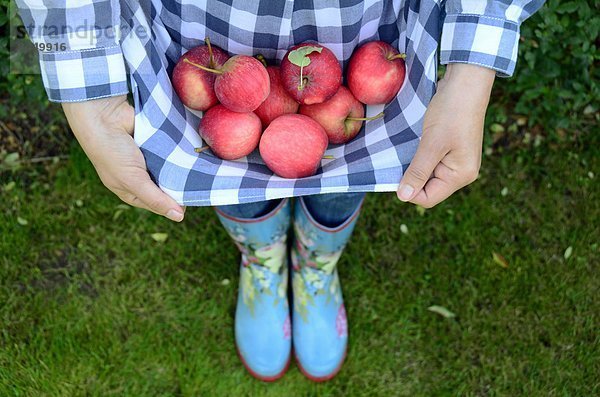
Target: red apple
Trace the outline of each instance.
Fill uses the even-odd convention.
[[[380,41],[373,41],[365,44],[355,50],[350,59],[347,71],[347,78],[348,86],[351,91],[358,100],[365,104],[371,105],[380,104],[386,104],[392,100],[397,94],[405,78],[405,54],[400,54],[397,50],[387,43]]]
[[[245,156],[252,152],[258,145],[262,131],[260,119],[254,113],[250,112],[243,113],[231,111],[222,105],[216,105],[208,110],[204,115],[200,122],[199,131],[201,137],[216,155],[221,158],[227,160],[234,160]]]
[[[242,55],[236,55],[229,59],[223,66],[221,70],[223,72],[217,78],[215,82],[215,90],[217,97],[222,104],[232,111],[241,112],[250,112],[255,110],[268,97],[270,90],[270,83],[269,76],[263,64],[253,57]]]
[[[346,87],[340,86],[335,95],[325,102],[318,104],[300,106],[299,113],[307,116],[318,122],[323,128],[327,134],[330,143],[335,144],[339,144],[348,142],[356,136],[361,128],[364,117],[364,107],[352,94]]]
[[[270,90],[270,85],[269,76],[263,64],[253,57],[242,55],[235,55],[227,60],[219,69],[208,68],[202,65],[188,61],[187,62],[198,68],[217,75],[214,85],[216,96],[221,103],[230,110],[243,113],[253,111],[268,97]]]
[[[305,43],[295,46],[290,49],[281,62],[281,75],[283,85],[287,91],[295,100],[301,104],[314,104],[323,102],[335,94],[341,84],[342,73],[340,65],[336,57],[330,50],[325,47],[315,43]]]
[[[219,69],[227,61],[229,57],[224,51],[217,47],[211,46],[207,39],[207,45],[198,46],[191,49],[184,54],[178,61],[174,68],[172,76],[172,83],[175,90],[184,105],[192,109],[204,111],[217,104],[218,100],[214,91],[215,74],[198,68],[185,61],[186,59],[194,63],[199,64],[212,69]]]
[[[268,66],[267,70],[270,80],[270,93],[266,100],[254,111],[262,121],[263,128],[266,128],[272,120],[284,114],[292,114],[298,111],[299,104],[290,96],[282,85],[280,74],[280,68],[276,66]]]
[[[285,114],[273,120],[263,133],[259,146],[260,153],[267,166],[276,174],[285,178],[300,178],[310,176],[315,174],[327,147],[328,143],[327,135],[323,129],[317,122],[306,116],[297,114]]]

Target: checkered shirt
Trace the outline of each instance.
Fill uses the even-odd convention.
[[[39,52],[42,77],[50,99],[57,102],[74,102],[132,92],[136,111],[134,136],[144,155],[149,173],[160,188],[181,204],[194,206],[231,204],[322,193],[395,190],[419,143],[425,111],[435,91],[438,55],[442,64],[457,62],[481,65],[496,70],[499,76],[512,76],[516,63],[520,24],[543,4],[543,0],[450,0],[446,1],[426,0],[282,0],[276,1],[240,0],[17,0],[19,11],[33,42],[66,44],[64,51]],[[365,123],[357,138],[344,145],[331,145],[326,153],[333,159],[324,159],[315,176],[297,179],[281,179],[269,170],[256,152],[236,161],[221,160],[209,151],[196,154],[193,149],[203,145],[197,131],[201,113],[185,108],[174,91],[170,79],[175,62],[187,50],[202,43],[207,35],[213,43],[231,54],[264,55],[270,62],[279,63],[290,46],[307,41],[316,41],[332,50],[344,68],[356,46],[368,41],[384,40],[406,54],[407,75],[399,94],[387,106],[366,106],[367,117],[385,111],[385,117]]]

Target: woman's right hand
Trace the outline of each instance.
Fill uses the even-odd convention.
[[[125,202],[133,206],[146,209],[177,222],[183,221],[184,209],[155,185],[147,172],[144,157],[133,139],[134,121],[134,110],[127,101],[126,96],[116,96],[82,102],[62,103],[63,109],[73,132],[83,149],[94,166],[103,184]]]

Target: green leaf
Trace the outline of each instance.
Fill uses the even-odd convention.
[[[505,258],[501,255],[495,252],[493,252],[492,256],[493,262],[504,268],[508,268],[509,267],[508,263]]]
[[[567,260],[570,258],[573,252],[573,248],[574,247],[570,246],[569,247],[568,246],[564,252],[564,259]]]
[[[505,129],[503,125],[496,123],[495,123],[490,126],[490,130],[494,133],[501,133],[505,131]]]
[[[166,241],[168,237],[168,234],[166,233],[153,233],[152,235],[151,233],[151,238],[157,242],[162,243]]]
[[[13,181],[11,181],[4,185],[4,191],[7,192],[13,189],[16,185],[17,184]]]
[[[572,13],[578,10],[578,9],[580,5],[577,1],[572,1],[561,4],[556,10],[557,13]]]
[[[28,224],[28,221],[25,219],[21,217],[17,217],[17,221],[20,225],[24,226]]]
[[[119,218],[123,212],[123,210],[118,210],[114,213],[113,218],[113,220],[118,220]]]
[[[13,164],[17,162],[18,162],[19,158],[20,157],[18,152],[13,152],[8,154],[7,154],[4,159],[5,163],[9,164]]]
[[[321,52],[323,48],[315,46],[304,46],[292,51],[288,55],[288,60],[293,64],[300,67],[308,66],[310,63],[310,57],[306,56],[314,52]]]
[[[436,305],[431,305],[427,310],[438,314],[444,317],[445,318],[452,318],[456,317],[456,315],[445,307]]]

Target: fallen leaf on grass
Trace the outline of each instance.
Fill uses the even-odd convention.
[[[568,246],[564,252],[564,259],[567,260],[570,258],[573,252],[573,248],[574,247],[570,246],[569,247]]]
[[[456,315],[445,307],[437,305],[433,305],[427,308],[427,310],[428,310],[444,317],[445,318],[452,318],[456,317]]]
[[[591,114],[595,113],[596,109],[590,104],[589,104],[584,108],[583,113],[583,114],[587,116],[587,115],[591,115]]]
[[[493,123],[495,124],[490,125],[490,131],[492,131],[494,133],[501,133],[505,131],[505,129],[503,125],[497,123]]]
[[[168,237],[168,234],[166,233],[155,233],[151,234],[152,239],[156,241],[157,242],[162,243],[166,241]]]
[[[523,116],[519,116],[518,118],[517,116],[516,122],[518,126],[524,126],[527,122],[527,118]]]
[[[133,207],[123,204],[121,204],[116,207],[117,209],[113,215],[113,220],[116,220],[122,215],[123,211],[128,210]]]
[[[15,164],[19,161],[19,157],[20,157],[18,152],[8,153],[4,158],[4,162],[7,164],[12,165],[10,164]]]
[[[508,268],[509,266],[507,260],[501,255],[495,252],[493,252],[492,256],[494,263],[495,263],[504,268]]]
[[[7,192],[13,189],[16,185],[17,184],[13,181],[11,181],[4,185],[4,191]]]

